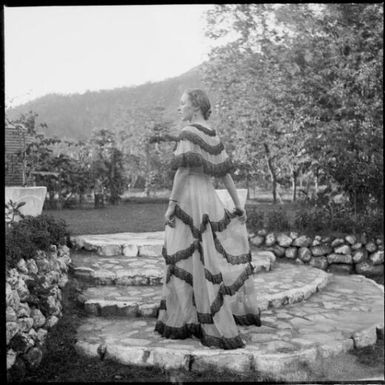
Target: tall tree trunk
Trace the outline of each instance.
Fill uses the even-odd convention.
[[[277,202],[277,178],[276,173],[274,169],[270,152],[268,145],[264,142],[265,156],[272,181],[272,185],[273,203],[276,204]]]
[[[297,181],[298,173],[297,171],[293,169],[292,172],[292,201],[294,202],[296,201],[297,185]]]
[[[145,193],[146,197],[149,197],[150,195],[151,178],[150,165],[149,144],[148,146],[147,142],[145,146],[146,162],[146,167],[145,186]]]

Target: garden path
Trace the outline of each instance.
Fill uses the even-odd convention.
[[[78,298],[89,314],[77,331],[76,350],[88,356],[114,360],[123,364],[132,364],[144,366],[157,366],[169,369],[183,368],[194,371],[204,370],[213,365],[218,368],[225,368],[240,372],[258,371],[276,379],[306,381],[309,367],[318,361],[355,348],[373,345],[384,333],[384,320],[383,287],[360,275],[334,275],[309,266],[276,263],[273,253],[254,249],[252,262],[256,267],[254,281],[260,294],[256,300],[261,308],[262,327],[238,327],[246,344],[245,348],[227,351],[205,347],[195,338],[180,340],[166,339],[154,332],[157,310],[159,303],[164,264],[161,256],[162,234],[158,232],[137,234],[132,238],[127,234],[77,237],[72,240],[77,249],[71,254],[73,276],[88,283],[88,287]],[[125,250],[133,249],[132,245],[137,246],[137,253],[131,256],[123,255]],[[79,248],[87,248],[92,250],[84,251]]]

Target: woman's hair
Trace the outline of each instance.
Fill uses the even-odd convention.
[[[204,90],[198,89],[189,89],[184,92],[189,96],[189,97],[193,106],[198,107],[199,107],[205,120],[209,120],[208,119],[211,113],[211,105],[209,99],[207,95]]]

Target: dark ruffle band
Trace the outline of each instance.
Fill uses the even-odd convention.
[[[176,156],[173,158],[170,165],[172,170],[176,170],[180,167],[203,167],[203,172],[211,176],[222,177],[228,173],[232,172],[234,167],[230,158],[228,158],[224,161],[220,163],[216,164],[212,163],[205,159],[200,154],[190,151],[191,152],[186,152]]]
[[[196,250],[202,255],[203,253],[200,242],[196,239],[189,247],[183,250],[181,250],[171,255],[167,255],[167,251],[165,247],[162,248],[162,255],[164,258],[167,265],[171,264],[175,264],[179,261],[182,260],[187,259],[192,256],[195,250]],[[204,263],[203,259],[201,257],[202,263]]]
[[[246,263],[251,262],[252,259],[251,252],[243,254],[237,255],[232,255],[226,252],[218,238],[214,235],[214,243],[217,251],[221,254],[226,258],[227,262],[233,264],[233,265]]]
[[[188,338],[194,336],[200,339],[203,345],[207,346],[211,346],[224,349],[234,349],[244,347],[245,345],[240,336],[232,337],[234,338],[217,337],[211,336],[206,333],[205,332],[200,324],[186,324],[181,327],[172,327],[168,326],[161,321],[157,321],[155,326],[155,330],[164,337],[174,339],[183,339]]]
[[[177,204],[175,207],[174,215],[179,219],[185,224],[190,227],[192,234],[195,239],[202,240],[202,233],[205,232],[209,223],[214,233],[215,232],[221,232],[225,230],[231,222],[232,218],[236,217],[236,215],[232,213],[225,209],[224,217],[220,220],[215,222],[216,221],[210,221],[208,214],[203,214],[201,224],[199,230],[196,226],[195,228],[192,217],[188,214]]]
[[[246,326],[254,325],[258,326],[262,326],[261,325],[260,315],[253,314],[239,315],[234,315],[233,313],[233,317],[236,323],[236,324]]]
[[[198,135],[188,131],[182,131],[179,136],[177,140],[187,140],[198,146],[206,152],[212,155],[218,155],[224,150],[224,146],[222,142],[221,142],[216,145],[211,145],[209,144],[205,141]]]
[[[178,267],[175,265],[169,265],[168,268],[167,272],[166,283],[168,283],[172,275],[184,281],[192,286],[193,284],[193,278],[192,274],[183,269]]]
[[[212,315],[216,314],[220,309],[223,305],[224,295],[233,295],[242,287],[245,282],[253,272],[253,266],[249,263],[247,267],[237,279],[231,286],[227,286],[222,283],[219,288],[216,298],[210,307],[210,311]]]
[[[202,132],[209,136],[216,136],[216,132],[214,129],[214,131],[209,129],[204,126],[203,126],[197,123],[188,125],[196,128]]]

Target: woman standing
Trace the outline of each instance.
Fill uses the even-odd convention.
[[[246,214],[240,203],[234,183],[230,174],[232,164],[215,130],[210,127],[207,121],[211,112],[210,102],[207,96],[201,89],[187,90],[182,96],[178,110],[182,116],[182,120],[189,123],[182,129],[174,155],[173,166],[176,172],[168,208],[165,215],[166,222],[165,241],[162,253],[167,266],[162,292],[162,298],[155,330],[165,337],[175,339],[182,339],[193,336],[198,337],[204,345],[228,349],[244,347],[237,325],[253,325],[260,326],[260,313],[257,307],[252,275],[253,270],[246,226]],[[235,210],[231,213],[224,206],[217,194],[211,181],[210,176],[221,178],[234,202]]]

